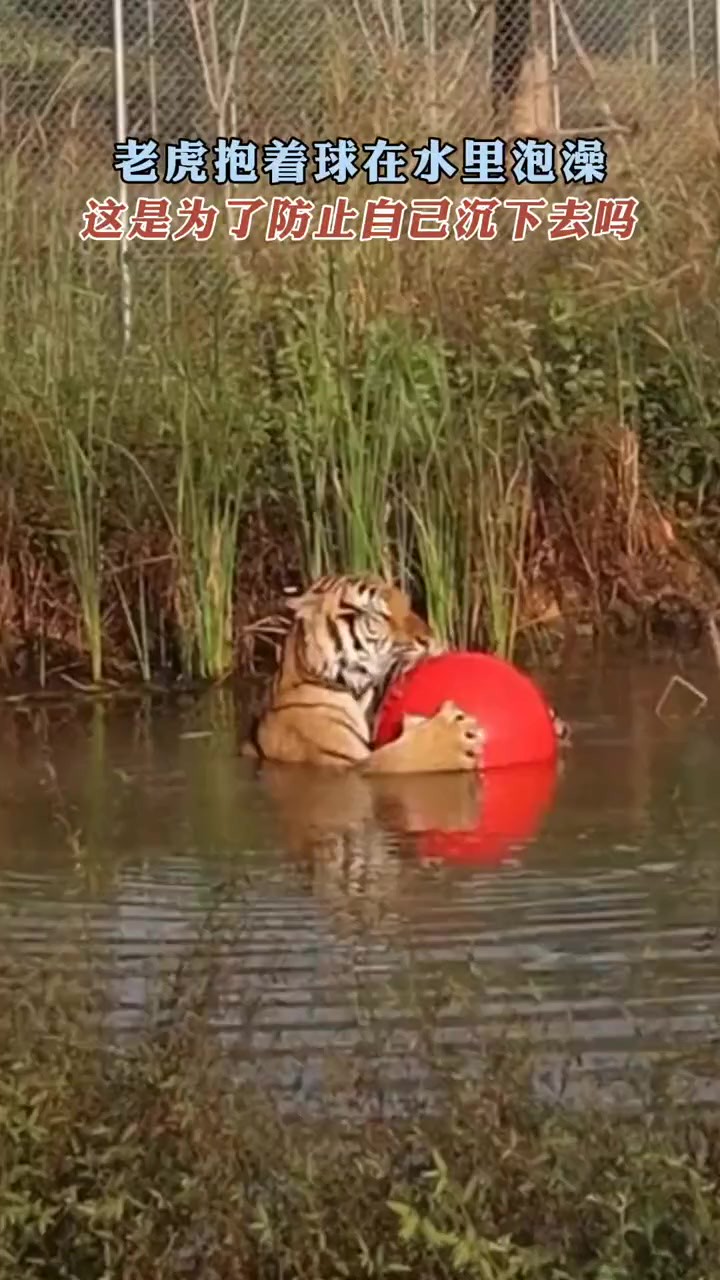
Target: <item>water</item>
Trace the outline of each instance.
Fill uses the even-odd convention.
[[[571,1088],[593,1084],[621,1097],[631,1074],[671,1050],[687,1055],[686,1075],[697,1095],[716,1100],[711,1061],[720,1026],[720,786],[717,670],[698,667],[683,673],[710,697],[698,716],[689,693],[676,689],[664,720],[654,708],[677,664],[644,662],[567,672],[544,683],[576,735],[548,811],[542,814],[548,779],[527,776],[497,794],[479,827],[466,780],[402,784],[381,795],[350,778],[331,785],[303,771],[257,771],[237,754],[244,700],[241,691],[195,701],[106,705],[5,704],[0,711],[0,955],[57,956],[58,968],[75,963],[63,940],[73,924],[113,992],[116,1029],[131,1032],[155,992],[147,962],[177,963],[206,927],[222,971],[221,1033],[240,1064],[291,1097],[325,1106],[328,1064],[338,1058],[382,1075],[384,1089],[399,1096],[421,1084],[413,1000],[434,998],[439,1041],[460,1051],[531,1027],[539,1048],[538,1080],[554,1090],[569,1051]],[[427,826],[457,829],[445,845]],[[457,828],[475,824],[474,835],[458,838]],[[476,993],[471,1006],[458,988]]]

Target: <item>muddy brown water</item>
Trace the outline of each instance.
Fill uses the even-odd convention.
[[[416,1002],[434,999],[438,1042],[462,1052],[501,1035],[533,1033],[543,1088],[598,1086],[618,1098],[663,1054],[680,1055],[679,1074],[702,1099],[718,1101],[712,1061],[720,1035],[720,680],[715,667],[646,661],[600,663],[542,681],[575,733],[553,796],[545,779],[526,776],[496,792],[488,814],[460,785],[425,781],[379,796],[358,785],[291,770],[261,774],[237,754],[245,701],[242,688],[187,702],[0,706],[0,957],[57,957],[59,974],[86,950],[109,984],[117,1031],[132,1032],[154,997],[153,965],[176,965],[202,933],[222,972],[223,1000],[215,1019],[225,1042],[247,1069],[292,1098],[325,1106],[328,1062],[371,1064],[388,1096],[418,1089]],[[679,671],[708,695],[708,706],[695,716],[692,697],[677,688],[663,719],[654,710],[668,678]],[[74,929],[74,950],[67,950],[67,928]]]

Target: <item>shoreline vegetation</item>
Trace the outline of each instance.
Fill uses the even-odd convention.
[[[716,1277],[720,1250],[720,1134],[716,1113],[693,1106],[677,1089],[681,1061],[638,1074],[634,1104],[619,1109],[561,1096],[543,1098],[531,1043],[511,1038],[477,1044],[469,1060],[434,1045],[430,1007],[416,1025],[404,1000],[388,1034],[410,1036],[411,1056],[430,1092],[407,1090],[399,1113],[382,1084],[381,1026],[370,1030],[374,1051],[367,1063],[339,1054],[327,1059],[321,1126],[295,1096],[290,1107],[259,1081],[238,1080],[247,1062],[241,1046],[221,1045],[222,983],[214,965],[191,955],[160,982],[142,1025],[120,1043],[108,1031],[108,994],[83,942],[80,957],[65,950],[51,961],[5,958],[0,993],[0,1272],[4,1280],[48,1280],[122,1275],[124,1280],[169,1279],[191,1274],[230,1280],[284,1276],[330,1280],[367,1276],[474,1277],[487,1280],[704,1280]],[[341,1108],[333,1113],[332,1100],[339,1080]],[[238,1026],[237,991],[231,1017]]]
[[[601,193],[639,199],[639,227],[630,241],[445,243],[268,244],[260,238],[129,245],[133,338],[123,350],[118,246],[82,243],[78,234],[87,200],[118,191],[111,169],[112,68],[107,16],[82,11],[66,24],[7,14],[0,166],[0,689],[101,691],[219,681],[272,659],[281,593],[325,571],[377,570],[403,581],[446,641],[540,660],[573,633],[641,643],[653,634],[696,644],[718,607],[720,592],[720,341],[718,133],[715,90],[687,91],[687,69],[671,60],[659,75],[632,58],[577,57],[563,82],[581,123],[622,117]],[[223,954],[223,938],[182,962],[131,1039],[113,1037],[110,966],[84,930],[75,952],[39,942],[45,962],[2,949],[0,969],[0,1279],[238,1280],[473,1277],[498,1280],[715,1280],[720,1254],[720,1132],[716,1110],[686,1104],[659,1069],[642,1073],[634,1112],[540,1098],[533,1054],[522,1044],[479,1042],[473,1063],[440,1052],[405,1000],[390,1030],[409,1037],[436,1089],[436,1107],[390,1116],[375,1027],[364,1073],[341,1054],[327,1061],[349,1096],[348,1118],[336,1119],[324,1090],[320,1120],[284,1112],[268,1086],[238,1082],[237,1066],[263,1067],[221,1041],[222,975],[204,959]],[[419,121],[455,140],[485,132],[494,107],[461,40],[439,59],[402,38],[364,51],[322,13],[325,73],[294,82],[272,6],[259,6],[241,76],[235,73],[238,32],[191,21],[198,7],[179,5],[164,15],[174,58],[157,58],[159,130],[167,135],[183,116],[222,136],[227,107],[250,136],[391,137],[422,145]],[[127,53],[133,121],[148,117],[143,39]],[[247,1020],[231,981],[226,1004],[237,1027]],[[74,855],[81,838],[58,811]],[[427,185],[408,183],[402,198],[428,195]],[[717,1078],[710,1042],[705,1081]],[[173,187],[174,203],[198,189]]]
[[[78,232],[88,192],[110,188],[107,162],[74,170],[61,151],[48,165],[46,202],[13,157],[2,163],[0,197],[0,680],[5,688],[49,688],[66,679],[85,685],[213,681],[263,665],[273,654],[273,634],[255,624],[277,612],[284,591],[322,572],[372,569],[403,580],[440,634],[451,644],[540,659],[566,635],[624,636],[633,643],[658,633],[696,643],[719,603],[720,301],[717,253],[720,195],[709,155],[717,154],[717,133],[699,123],[652,164],[660,133],[613,146],[603,195],[637,196],[639,225],[630,242],[604,237],[566,244],[530,237],[527,242],[348,244],[229,242],[132,244],[133,326],[130,347],[122,352],[117,245],[81,242]],[[428,194],[424,183],[409,183],[402,198]]]

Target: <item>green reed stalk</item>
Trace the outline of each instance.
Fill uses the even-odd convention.
[[[441,350],[429,344],[426,353],[426,395],[418,396],[414,425],[414,447],[396,499],[411,512],[414,555],[425,590],[429,621],[445,643],[466,648],[482,643],[507,657],[512,654],[516,641],[530,495],[525,479],[529,473],[522,439],[503,439],[502,428],[496,427],[492,438],[488,424],[488,397],[476,367],[452,380],[447,358]]]
[[[299,330],[287,338],[283,353],[286,366],[293,385],[284,414],[284,435],[295,502],[299,513],[300,529],[299,538],[305,571],[311,580],[330,570],[335,560],[329,509],[333,500],[329,444],[336,420],[340,415],[340,396],[334,365],[327,350],[327,336],[321,311],[317,310],[301,319]]]
[[[91,392],[88,396],[88,419],[83,442],[73,428],[61,422],[41,436],[47,460],[56,490],[61,496],[70,527],[58,534],[65,552],[70,573],[78,595],[85,637],[89,650],[92,680],[96,683],[102,679],[103,659],[102,615],[103,562],[102,521],[108,442],[105,436],[95,437],[95,397]]]
[[[51,209],[49,217],[41,217],[39,204],[9,189],[12,166],[4,171],[2,187],[2,225],[9,239],[4,243],[0,269],[3,321],[0,331],[3,403],[8,422],[19,427],[14,441],[15,471],[32,475],[33,461],[22,431],[39,440],[52,485],[45,488],[46,504],[60,516],[62,528],[54,533],[62,547],[80,608],[80,626],[89,654],[93,682],[101,681],[103,670],[102,598],[103,582],[103,522],[106,491],[108,446],[123,366],[110,357],[103,336],[112,302],[106,291],[95,289],[77,255],[76,237],[62,217],[62,208]],[[36,253],[26,252],[31,243]]]
[[[242,442],[228,421],[216,420],[215,430],[208,434],[206,424],[200,421],[193,430],[188,419],[189,396],[180,419],[176,479],[175,526],[179,564],[177,600],[185,674],[198,674],[201,678],[220,679],[229,673],[233,664],[233,605],[239,524],[247,478],[248,461]]]
[[[502,657],[512,658],[518,634],[519,609],[524,578],[525,549],[531,502],[530,468],[520,442],[509,459],[499,450],[487,446],[484,451],[478,515],[478,529],[482,554],[483,575],[484,625],[490,647]]]
[[[118,595],[130,636],[135,656],[142,679],[146,684],[150,683],[152,677],[151,654],[151,640],[147,608],[145,576],[141,565],[137,572],[137,619],[135,618],[130,600],[123,586],[120,574],[116,574],[115,579]]]
[[[387,324],[375,324],[360,338],[349,331],[342,292],[337,289],[309,304],[308,309],[297,315],[284,351],[294,390],[286,410],[286,439],[291,476],[301,517],[302,547],[306,569],[311,576],[337,566],[349,571],[373,570],[392,573],[388,523],[393,488],[411,396],[407,378],[407,359],[403,347],[406,337]]]

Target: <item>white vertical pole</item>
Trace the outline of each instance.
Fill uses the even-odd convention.
[[[720,0],[716,0],[715,5],[715,30],[716,52],[716,76],[717,104],[718,112],[720,115]]]
[[[152,137],[157,141],[158,128],[157,113],[157,86],[156,63],[155,32],[155,0],[147,0],[148,65],[148,80],[150,100],[150,120]]]
[[[691,82],[693,102],[693,118],[697,120],[697,56],[696,33],[694,33],[694,0],[688,0],[688,53],[691,60]]]
[[[548,14],[551,73],[554,129],[557,135],[561,130],[561,113],[559,75],[559,54],[557,16],[555,0],[548,0]]]
[[[687,12],[688,34],[690,69],[693,87],[695,87],[697,80],[697,61],[694,0],[687,0]]]
[[[125,79],[124,35],[123,18],[123,0],[113,0],[113,42],[115,82],[115,125],[117,141],[124,141],[127,136],[127,109]],[[129,344],[131,331],[131,283],[127,257],[127,242],[124,237],[119,244],[121,283],[121,303],[123,338],[125,346]],[[121,180],[119,186],[119,200],[125,204],[127,197],[126,184]]]
[[[695,21],[695,0],[687,0],[687,16],[690,71],[693,109],[693,115],[697,116],[697,55]]]
[[[649,22],[649,57],[650,63],[654,71],[657,72],[659,65],[659,54],[657,24],[655,6],[652,0],[649,6],[648,18]]]

